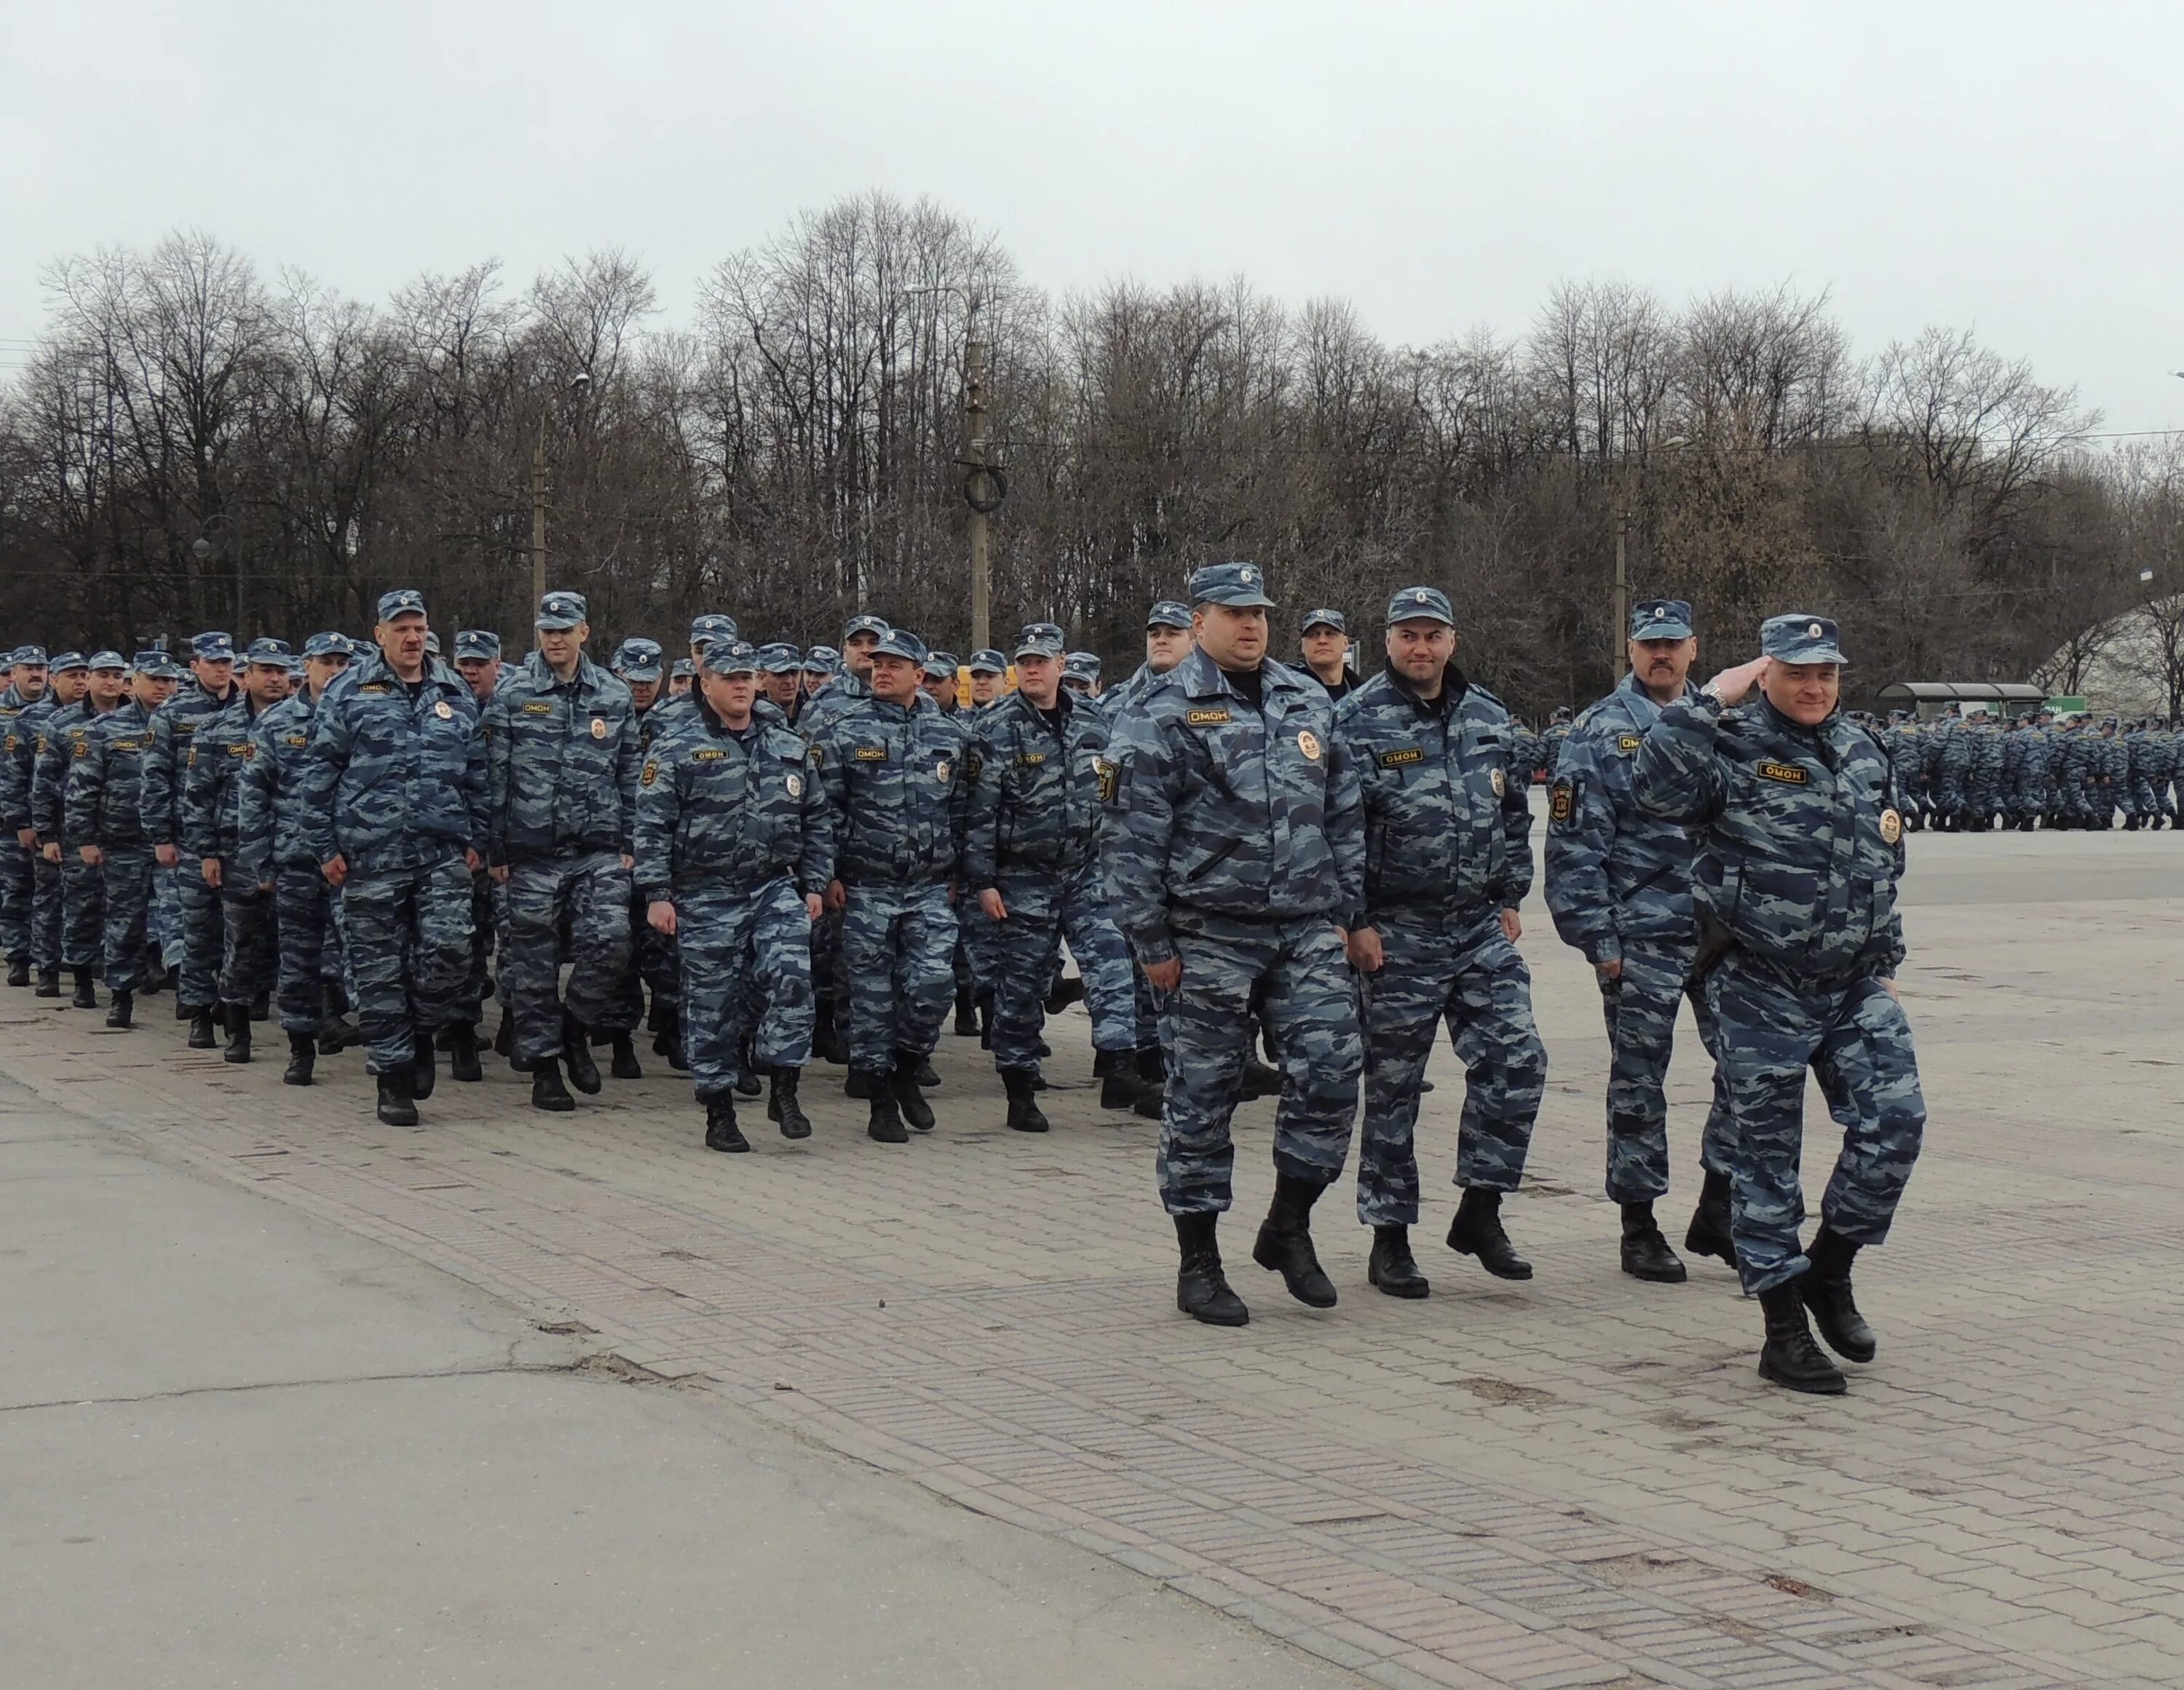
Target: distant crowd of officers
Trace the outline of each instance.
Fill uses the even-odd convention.
[[[2179,787],[2184,787],[2184,737],[2173,722],[2080,714],[2064,724],[2050,709],[2004,720],[1984,711],[1964,714],[1953,703],[1936,719],[1923,723],[1901,711],[1892,715],[1883,732],[1905,800],[1907,826],[1954,831],[2049,829],[2110,830],[2120,816],[2124,831],[2176,827]]]
[[[1537,742],[1457,663],[1455,611],[1438,588],[1405,588],[1386,606],[1384,671],[1357,681],[1341,612],[1310,612],[1295,666],[1273,659],[1263,572],[1240,562],[1207,566],[1147,613],[1144,665],[1103,693],[1097,663],[1045,621],[964,664],[874,615],[852,619],[838,648],[749,644],[727,614],[697,617],[685,659],[632,638],[598,666],[582,597],[549,592],[521,663],[488,631],[458,631],[443,655],[419,593],[384,594],[370,640],[195,637],[186,671],[164,653],[9,653],[0,809],[15,845],[0,858],[0,934],[12,984],[93,1009],[103,975],[111,1026],[129,1027],[137,998],[171,987],[192,1047],[251,1060],[253,1023],[278,1015],[291,1085],[310,1085],[319,1058],[361,1042],[384,1123],[415,1126],[440,1070],[477,1081],[488,1003],[501,1007],[493,1048],[557,1113],[613,1077],[641,1078],[638,1034],[693,1082],[712,1150],[749,1151],[737,1099],[759,1098],[786,1139],[811,1135],[799,1081],[814,1056],[841,1063],[879,1143],[933,1130],[931,1059],[948,1018],[991,1048],[1013,1130],[1039,1133],[1047,1014],[1079,995],[1089,1010],[1101,1105],[1161,1120],[1156,1183],[1178,1237],[1178,1308],[1212,1326],[1246,1321],[1216,1241],[1231,1194],[1233,1111],[1246,1097],[1275,1094],[1275,1193],[1251,1256],[1312,1307],[1338,1300],[1311,1242],[1311,1210],[1345,1164],[1362,1098],[1357,1213],[1373,1233],[1368,1281],[1391,1297],[1429,1294],[1408,1238],[1421,1209],[1414,1133],[1432,1044],[1445,1027],[1467,1072],[1449,1246],[1503,1280],[1530,1278],[1501,1215],[1521,1180],[1546,1076],[1517,912],[1533,880],[1531,778],[1547,770],[1546,898],[1558,931],[1596,970],[1611,1048],[1607,1169],[1625,1272],[1664,1284],[1688,1276],[1652,1213],[1670,1183],[1664,1082],[1679,1003],[1691,1002],[1716,1071],[1687,1250],[1730,1263],[1766,1312],[1762,1374],[1800,1391],[1845,1388],[1811,1331],[1852,1360],[1875,1353],[1849,1289],[1852,1256],[1886,1237],[1925,1117],[1908,1031],[1892,985],[1903,949],[1894,894],[1915,802],[1897,744],[1841,712],[1836,626],[1802,614],[1768,621],[1759,656],[1694,687],[1691,608],[1654,600],[1634,614],[1625,682]],[[1808,1068],[1844,1134],[1817,1233],[1806,1243],[1799,1170]]]

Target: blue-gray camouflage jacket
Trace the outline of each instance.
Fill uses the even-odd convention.
[[[64,798],[63,836],[74,842],[114,848],[143,844],[139,793],[142,766],[151,745],[153,714],[133,697],[125,697],[118,709],[91,720],[86,748],[70,766]]]
[[[248,694],[239,691],[231,704],[204,720],[192,737],[183,769],[181,845],[185,859],[219,859],[224,863],[235,863],[240,853],[242,771],[259,757],[256,725],[270,710],[255,709]]]
[[[154,846],[182,844],[183,774],[196,731],[241,695],[241,687],[232,682],[226,696],[212,694],[192,677],[153,715],[153,745],[144,764],[139,797],[144,837]]]
[[[36,831],[41,844],[58,840],[68,849],[85,842],[62,832],[65,788],[72,763],[88,749],[91,727],[98,719],[86,697],[58,709],[42,721],[34,748],[30,798],[30,824]]]
[[[1101,872],[1112,915],[1143,963],[1161,964],[1175,957],[1174,931],[1192,930],[1207,918],[1277,922],[1323,916],[1332,921],[1360,903],[1364,871],[1362,814],[1357,772],[1342,756],[1334,730],[1334,710],[1323,688],[1270,659],[1262,664],[1262,709],[1254,709],[1203,650],[1195,650],[1111,720],[1108,756],[1100,771],[1107,811],[1100,842]]]
[[[533,650],[521,666],[504,670],[483,723],[491,776],[488,861],[493,866],[555,856],[631,851],[638,777],[642,759],[634,703],[625,682],[580,654],[576,673],[566,684],[557,681],[541,653]]]
[[[1578,716],[1561,748],[1550,796],[1545,857],[1546,901],[1560,937],[1596,965],[1621,958],[1624,941],[1689,943],[1697,937],[1691,889],[1694,840],[1688,825],[1649,814],[1638,806],[1633,792],[1634,758],[1662,709],[1634,675]]]
[[[1635,753],[1632,787],[1637,805],[1652,815],[1694,825],[1698,840],[1692,887],[1698,912],[1724,931],[1730,942],[1797,976],[1830,981],[1892,976],[1905,953],[1896,891],[1905,859],[1891,761],[1875,737],[1837,714],[1815,727],[1797,725],[1759,696],[1731,710],[1701,693],[1666,707]]]
[[[1019,692],[1006,695],[978,717],[977,737],[971,747],[971,795],[962,879],[973,891],[994,887],[1015,870],[1073,874],[1096,854],[1100,822],[1100,763],[1111,736],[1106,713],[1064,690],[1060,696],[1065,714],[1059,740],[1036,707]]]
[[[971,742],[965,728],[921,692],[906,707],[867,696],[850,702],[833,715],[812,742],[812,752],[833,811],[837,878],[846,884],[952,879],[959,860],[971,786],[967,764]]]
[[[1380,911],[1418,911],[1438,914],[1483,908],[1507,909],[1519,906],[1533,878],[1526,767],[1517,761],[1516,725],[1501,700],[1451,664],[1445,670],[1440,698],[1427,702],[1386,670],[1347,697],[1335,712],[1334,742],[1340,759],[1362,789],[1363,868],[1359,895],[1348,905],[1345,926],[1368,926]]]
[[[814,773],[805,742],[793,729],[755,720],[741,732],[730,729],[699,699],[677,731],[655,742],[639,776],[635,820],[635,887],[646,901],[672,901],[676,888],[698,880],[755,886],[787,874],[805,894],[823,893],[833,873],[833,821],[822,785]]]
[[[488,775],[474,696],[455,672],[430,669],[414,687],[398,678],[376,650],[329,683],[315,710],[301,787],[303,826],[311,857],[322,866],[340,854],[352,873],[381,873],[430,865],[467,850],[485,851]]]
[[[50,691],[34,702],[22,703],[11,687],[6,698],[15,701],[6,724],[3,753],[0,753],[0,822],[10,837],[31,826],[30,798],[35,758],[43,725],[59,706]]]
[[[315,712],[315,702],[305,688],[260,714],[251,731],[257,750],[239,771],[239,853],[245,872],[261,883],[279,870],[317,867],[309,836],[304,786]]]

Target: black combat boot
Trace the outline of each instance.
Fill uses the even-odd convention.
[[[848,1065],[848,1053],[837,1024],[831,998],[822,995],[815,1009],[815,1021],[812,1048],[814,1054],[830,1065],[844,1066]]]
[[[504,1009],[493,1043],[493,1051],[504,1060],[513,1059],[515,1048],[515,1036],[514,1018],[511,1013]]]
[[[562,1056],[567,1066],[569,1081],[577,1091],[588,1096],[597,1095],[604,1085],[598,1068],[589,1052],[588,1031],[564,1011]]]
[[[1466,1187],[1447,1237],[1448,1246],[1460,1254],[1474,1254],[1490,1275],[1510,1281],[1528,1281],[1534,1276],[1530,1263],[1516,1254],[1502,1225],[1500,1212],[1502,1193],[1476,1187]]]
[[[112,995],[106,1025],[111,1030],[127,1030],[132,1026],[133,993],[125,990],[116,990]]]
[[[738,1125],[733,1094],[724,1094],[705,1100],[707,1123],[705,1143],[709,1150],[727,1153],[747,1153],[752,1148]]]
[[[315,1038],[310,1033],[290,1032],[287,1037],[291,1053],[290,1059],[281,1076],[282,1084],[298,1087],[313,1085],[317,1048]]]
[[[933,1065],[930,1054],[918,1059],[914,1074],[915,1082],[921,1089],[928,1090],[939,1087],[942,1083],[942,1078]]]
[[[1851,1281],[1852,1262],[1859,1247],[1835,1233],[1824,1220],[1807,1253],[1813,1266],[1793,1283],[1828,1347],[1846,1359],[1862,1364],[1870,1362],[1877,1353],[1876,1338],[1853,1302]]]
[[[7,981],[10,987],[27,987],[31,980],[31,965],[26,955],[10,958]]]
[[[1730,1181],[1727,1174],[1708,1169],[1704,1173],[1701,1196],[1686,1234],[1685,1248],[1695,1254],[1716,1257],[1734,1269],[1737,1263],[1731,1231]]]
[[[1309,1233],[1310,1210],[1326,1187],[1291,1175],[1278,1174],[1273,1203],[1254,1243],[1253,1259],[1264,1269],[1280,1273],[1291,1296],[1312,1307],[1324,1309],[1336,1305],[1337,1290],[1317,1259]]]
[[[1143,1083],[1138,1077],[1134,1053],[1128,1051],[1096,1051],[1093,1072],[1102,1080],[1099,1104],[1102,1109],[1132,1109],[1145,1092]]]
[[[1279,1071],[1259,1060],[1254,1053],[1246,1056],[1241,1078],[1241,1094],[1244,1100],[1248,1101],[1280,1094],[1281,1079]]]
[[[1807,1320],[1806,1308],[1796,1281],[1758,1294],[1764,1316],[1766,1337],[1757,1369],[1762,1377],[1791,1390],[1810,1394],[1841,1394],[1847,1388],[1845,1376],[1814,1343]]]
[[[979,1027],[974,988],[967,983],[958,984],[956,992],[953,1031],[956,1037],[973,1037],[978,1036]]]
[[[755,1062],[752,1040],[745,1039],[741,1043],[738,1052],[738,1074],[734,1087],[735,1092],[740,1097],[755,1098],[762,1094],[763,1088],[759,1069]]]
[[[393,1071],[378,1076],[376,1115],[381,1123],[396,1126],[416,1126],[419,1123],[419,1115],[411,1095],[412,1070],[407,1065],[398,1065]]]
[[[640,1080],[644,1076],[633,1046],[633,1035],[628,1031],[618,1031],[612,1033],[610,1074],[620,1081]]]
[[[1429,1295],[1429,1284],[1418,1266],[1407,1241],[1407,1226],[1387,1225],[1373,1227],[1374,1241],[1368,1259],[1368,1281],[1386,1294],[1406,1299],[1424,1298]]]
[[[437,1059],[432,1033],[421,1028],[415,1032],[412,1044],[413,1056],[410,1096],[418,1102],[428,1099],[433,1095],[437,1082]]]
[[[75,990],[70,1001],[72,1007],[91,1010],[98,1007],[95,989],[94,971],[88,968],[80,968],[74,971]]]
[[[869,1099],[868,1137],[884,1143],[905,1143],[908,1138],[889,1072],[883,1070],[873,1071],[853,1070],[862,1073],[866,1095]]]
[[[534,1063],[532,1070],[532,1101],[533,1108],[548,1112],[572,1112],[576,1107],[575,1102],[563,1081],[559,1061],[550,1057]]]
[[[770,1070],[771,1087],[767,1110],[768,1119],[778,1124],[783,1138],[800,1141],[811,1137],[812,1125],[800,1106],[798,1094],[800,1070],[794,1067],[777,1067]]]
[[[896,1065],[891,1077],[893,1092],[902,1119],[910,1128],[920,1132],[931,1131],[936,1124],[934,1117],[920,1089],[919,1070],[924,1059],[911,1051],[898,1051]]]
[[[214,1031],[214,1011],[208,1007],[194,1007],[190,1009],[190,1029],[187,1042],[188,1048],[193,1049],[211,1049],[217,1042]]]
[[[1141,1082],[1141,1092],[1134,1105],[1134,1112],[1140,1118],[1156,1120],[1162,1120],[1164,1107],[1165,1074],[1163,1054],[1159,1046],[1140,1047],[1135,1055],[1135,1064]]]
[[[1011,1130],[1030,1133],[1045,1133],[1050,1130],[1050,1123],[1039,1107],[1032,1082],[1034,1070],[1026,1068],[1011,1068],[1000,1070],[1008,1102],[1006,1126]]]
[[[222,1005],[222,1013],[227,1034],[227,1042],[223,1053],[223,1060],[231,1064],[248,1064],[252,1059],[252,1033],[248,1006],[246,1003]]]
[[[248,1018],[254,1023],[265,1023],[270,1018],[270,992],[260,992],[248,1004]]]
[[[1649,1282],[1680,1283],[1687,1280],[1687,1269],[1668,1244],[1654,1217],[1652,1201],[1624,1202],[1621,1205],[1621,1265],[1623,1272]]]
[[[1045,999],[1045,1009],[1049,1016],[1059,1015],[1072,1003],[1083,1000],[1085,995],[1084,981],[1080,976],[1067,976],[1057,979],[1053,990]]]
[[[671,1006],[666,1011],[660,1037],[667,1042],[664,1053],[671,1072],[688,1072],[689,1068],[683,1041],[682,1024],[679,1009]]]
[[[448,1050],[451,1060],[451,1077],[458,1082],[472,1083],[481,1081],[482,1075],[475,1023],[456,1020],[447,1028]]]
[[[1248,1309],[1226,1281],[1217,1247],[1217,1213],[1206,1212],[1175,1215],[1174,1220],[1180,1250],[1177,1297],[1178,1309],[1207,1325],[1237,1327],[1248,1324]]]
[[[58,969],[39,970],[37,977],[37,983],[32,993],[35,997],[42,998],[58,998],[61,995],[60,976]]]

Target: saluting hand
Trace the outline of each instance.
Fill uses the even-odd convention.
[[[1741,702],[1752,688],[1763,680],[1770,667],[1772,659],[1763,656],[1718,673],[1709,683],[1724,706],[1732,706]]]

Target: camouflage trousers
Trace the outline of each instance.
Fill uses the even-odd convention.
[[[219,1003],[224,1006],[247,1007],[274,988],[279,966],[275,892],[248,881],[231,861],[224,864],[224,883],[219,899],[222,922],[222,958],[217,987]],[[225,884],[226,877],[232,877],[234,885]]]
[[[1926,1114],[1908,1023],[1900,1005],[1878,980],[1822,986],[1797,981],[1763,961],[1732,950],[1708,976],[1705,990],[1715,1017],[1719,1061],[1731,1109],[1732,1228],[1743,1287],[1752,1295],[1786,1283],[1808,1268],[1798,1233],[1806,1214],[1800,1183],[1807,1070],[1818,1078],[1845,1137],[1821,1208],[1830,1229],[1858,1245],[1882,1243],[1919,1152]]]
[[[56,971],[61,965],[63,921],[63,870],[61,865],[47,860],[41,852],[34,857],[32,866],[32,898],[30,939],[30,952],[36,968],[42,973]]]
[[[368,1048],[368,1067],[375,1075],[414,1061],[418,1035],[433,1033],[454,1020],[469,962],[471,938],[471,874],[462,857],[450,855],[431,865],[348,876],[341,890],[339,906],[360,1027]]]
[[[31,852],[11,834],[0,840],[0,950],[11,962],[30,959],[33,892],[35,881]]]
[[[318,868],[300,865],[281,869],[276,875],[273,897],[278,948],[277,1003],[281,1029],[289,1033],[315,1033],[326,1020],[328,949],[332,942],[332,892]]]
[[[151,873],[151,901],[148,919],[149,931],[164,966],[170,971],[178,969],[182,953],[177,885],[178,868],[159,864],[154,855]]]
[[[893,1069],[900,1051],[928,1057],[936,1045],[941,1024],[951,1004],[954,987],[953,955],[959,926],[946,881],[865,882],[849,886],[842,919],[840,968],[849,1003],[844,1031],[851,1066],[868,1070]]]
[[[195,861],[186,856],[176,871],[174,884],[181,952],[176,968],[177,1003],[193,1009],[211,1009],[216,1000],[216,978],[224,950],[224,923],[218,892],[205,883]]]
[[[810,1060],[814,1013],[811,966],[812,924],[802,896],[786,876],[752,887],[705,880],[676,887],[673,895],[682,976],[679,989],[684,1049],[697,1098],[706,1102],[729,1096],[741,1072],[741,1051],[747,1037],[758,1069],[801,1068]]]
[[[459,1020],[475,1026],[481,1020],[493,959],[497,931],[496,886],[488,872],[481,869],[471,875],[471,939],[469,964],[460,999]]]
[[[1232,1202],[1234,1154],[1230,1120],[1241,1098],[1243,1069],[1252,1042],[1249,1010],[1256,992],[1279,1042],[1283,1086],[1275,1112],[1273,1159],[1277,1170],[1323,1187],[1339,1176],[1346,1158],[1363,1062],[1356,990],[1334,929],[1323,917],[1287,922],[1255,922],[1193,916],[1191,930],[1173,935],[1183,967],[1179,986],[1162,1005],[1162,1039],[1169,1054],[1156,1174],[1163,1204],[1169,1215],[1226,1210]]]
[[[2038,818],[2047,807],[2046,782],[2042,776],[2020,770],[2010,784],[2005,798],[2006,811],[2014,821],[2022,821]]]
[[[1413,1141],[1424,1073],[1437,1030],[1445,1020],[1467,1076],[1455,1183],[1505,1192],[1518,1187],[1545,1089],[1546,1054],[1533,1019],[1529,971],[1520,954],[1502,931],[1498,910],[1489,905],[1440,916],[1384,911],[1373,920],[1384,953],[1383,967],[1361,981],[1365,1049],[1365,1107],[1359,1154],[1357,1212],[1365,1225],[1414,1225],[1418,1219],[1419,1178]]]
[[[983,998],[994,994],[997,986],[996,958],[998,938],[996,927],[974,898],[967,892],[958,895],[959,940],[956,955],[956,972],[959,985],[968,985],[975,997]]]
[[[97,970],[103,965],[103,891],[101,870],[83,861],[74,844],[65,847],[61,871],[62,930],[60,959],[63,968]]]
[[[151,948],[148,920],[154,864],[150,848],[140,844],[105,848],[101,868],[103,916],[101,946],[103,981],[111,991],[137,992],[149,970]]]
[[[1664,1081],[1671,1057],[1678,1007],[1686,998],[1691,1003],[1701,1043],[1711,1059],[1716,1052],[1715,1026],[1701,984],[1693,978],[1696,942],[1624,942],[1619,979],[1598,978],[1612,1053],[1607,1096],[1607,1195],[1618,1203],[1650,1201],[1665,1195],[1670,1186],[1670,1165]],[[1700,1147],[1702,1168],[1726,1174],[1731,1130],[1724,1082],[1717,1065],[1713,1083],[1713,1095]]]
[[[996,924],[981,920],[989,931],[994,1001],[991,1046],[997,1070],[1035,1067],[1046,1000],[1065,939],[1083,977],[1095,1049],[1104,1052],[1131,1051],[1136,1045],[1134,998],[1128,948],[1109,914],[1099,867],[1095,861],[1067,874],[1025,870],[1003,872],[998,886],[1008,916]]]
[[[676,937],[662,934],[650,926],[644,898],[633,892],[630,905],[632,962],[617,986],[617,1015],[633,1028],[645,1014],[644,992],[649,989],[655,1010],[674,1009],[678,1003],[681,988],[678,942]]]
[[[631,959],[630,874],[615,852],[512,864],[505,886],[505,926],[501,936],[499,976],[515,1028],[516,1057],[540,1063],[558,1055],[563,1046],[563,1013],[585,1028],[629,1031],[637,1023],[617,994]],[[567,923],[571,969],[566,995],[559,988],[559,936],[564,919]]]

